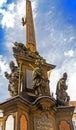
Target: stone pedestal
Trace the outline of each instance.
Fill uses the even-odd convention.
[[[56,107],[56,103],[54,99],[50,96],[46,96],[38,97],[34,102],[30,102],[19,96],[12,98],[1,104],[0,105],[0,109],[3,110],[4,115],[2,124],[3,124],[2,128],[3,128],[2,130],[33,130],[73,130],[72,121],[72,116],[74,108],[75,107]]]
[[[71,106],[59,106],[61,107],[57,107],[56,119],[57,121],[57,130],[74,130],[72,122],[72,119],[74,108],[73,106],[69,107]]]

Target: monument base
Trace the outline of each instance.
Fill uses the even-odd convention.
[[[50,96],[45,96],[39,97],[33,102],[32,103],[25,99],[19,96],[18,96],[11,99],[6,101],[6,102],[0,104],[0,109],[3,110],[4,116],[3,115],[2,125],[3,129],[1,130],[7,130],[8,127],[11,127],[8,130],[12,128],[15,128],[12,130],[65,130],[74,130],[73,128],[72,121],[72,117],[74,109],[74,107],[65,106],[63,107],[56,107],[56,103],[55,99]],[[11,125],[11,126],[9,125],[10,123]]]

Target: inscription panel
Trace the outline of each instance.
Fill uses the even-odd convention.
[[[34,118],[34,122],[35,130],[54,130],[54,127],[52,119],[51,119],[44,115],[45,116],[37,116]]]

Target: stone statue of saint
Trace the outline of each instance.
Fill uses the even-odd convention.
[[[35,91],[35,95],[38,95],[36,96],[41,95],[42,95],[42,84],[43,80],[42,76],[41,63],[42,62],[38,61],[36,63],[37,67],[33,70],[33,88]]]
[[[67,77],[67,73],[66,72],[62,75],[64,76],[58,81],[57,86],[56,92],[57,104],[60,105],[68,105],[69,103],[70,98],[67,93],[66,91],[68,88],[68,86],[66,84]]]
[[[11,73],[9,75],[6,71],[5,74],[5,76],[9,81],[8,89],[10,93],[11,98],[12,97],[18,95],[18,88],[19,76],[19,72],[20,74],[18,67],[16,66],[15,65],[13,61],[11,61],[10,64]]]
[[[49,85],[49,81],[47,77],[46,79],[44,76],[44,73],[42,67],[43,61],[39,59],[40,60],[37,60],[35,64],[36,64],[36,68],[34,68],[33,73],[33,88],[35,92],[36,97],[37,96],[46,95],[50,95]]]

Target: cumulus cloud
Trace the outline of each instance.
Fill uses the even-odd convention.
[[[1,54],[0,57],[0,75],[2,75],[3,76],[5,71],[9,71],[9,66],[7,62],[6,57],[3,57]]]
[[[73,57],[74,57],[74,51],[73,50],[69,50],[66,52],[64,52],[64,56]]]
[[[10,72],[9,67],[7,60],[7,58],[2,56],[1,54],[0,57],[0,101],[3,101],[9,97],[8,94],[8,84],[7,86],[8,82],[5,78],[4,73],[6,71]]]
[[[7,99],[9,98],[8,87],[8,81],[3,78],[1,74],[0,77],[0,102],[2,102]]]
[[[2,5],[5,4],[7,3],[7,0],[0,0],[0,7],[4,6]]]
[[[11,12],[5,12],[5,16],[4,14],[1,24],[2,22],[2,27],[4,28],[5,27],[9,28],[9,27],[13,28],[14,26],[14,21],[15,15],[10,13]]]
[[[5,27],[8,28],[14,28],[15,24],[16,26],[17,24],[21,19],[22,17],[26,17],[25,16],[26,11],[25,6],[26,8],[25,3],[26,3],[25,0],[20,1],[22,0],[17,1],[17,3],[6,4],[8,2],[5,0],[3,0],[0,4],[2,6],[4,2],[6,5],[6,8],[0,8],[0,13],[2,16],[1,22],[0,22],[3,28]],[[37,0],[32,2],[32,6],[34,13],[34,17],[36,17],[36,15],[35,11],[37,7]]]
[[[14,11],[15,5],[16,4],[12,3],[10,5],[9,3],[7,7],[9,11],[11,11],[12,14],[13,9]]]
[[[14,3],[7,5],[6,8],[1,8],[0,10],[0,14],[2,15],[2,19],[1,19],[0,23],[4,29],[4,27],[10,28],[9,27],[13,28],[14,27],[15,17],[14,9],[15,5]]]

